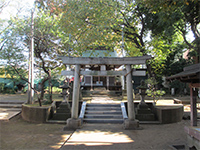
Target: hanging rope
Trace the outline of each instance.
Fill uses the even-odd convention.
[[[129,70],[129,72],[125,74],[125,78],[128,74],[133,73],[131,72],[135,69],[133,67],[130,72]]]

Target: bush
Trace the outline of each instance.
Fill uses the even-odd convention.
[[[153,99],[155,103],[161,96],[163,96],[166,92],[162,90],[158,90],[155,88],[157,84],[158,83],[154,77],[153,77],[151,78],[150,78],[145,81],[148,87],[147,92],[146,90],[147,95],[153,98]]]
[[[52,91],[53,93],[57,93],[58,94],[62,92],[62,88],[54,87],[53,86]]]
[[[4,83],[0,83],[0,93],[3,93],[4,91]]]
[[[153,90],[147,89],[146,94],[147,92],[147,96],[149,96],[153,98],[155,100],[157,100],[166,93],[165,91],[161,90]]]
[[[170,83],[170,88],[175,88],[175,94],[180,94],[181,95],[186,94],[184,92],[184,88],[188,89],[187,90],[187,92],[189,88],[187,84],[185,83],[183,83],[178,80],[174,80],[174,81]]]

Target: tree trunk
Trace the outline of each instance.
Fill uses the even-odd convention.
[[[50,69],[48,73],[49,73],[48,77],[49,75],[49,101],[52,102],[52,89],[51,76],[51,71]]]
[[[44,96],[44,83],[48,80],[48,76],[47,78],[44,78],[41,83],[41,89],[40,100],[43,100]]]
[[[151,65],[147,62],[146,64],[148,73],[149,75],[149,77],[153,77],[153,72],[151,68]]]

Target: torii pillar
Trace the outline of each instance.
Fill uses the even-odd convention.
[[[132,74],[131,65],[126,65],[127,76],[126,77],[127,94],[128,108],[128,120],[127,118],[124,122],[124,129],[130,130],[131,129],[138,129],[139,127],[139,121],[135,119],[135,112],[133,98],[133,91],[132,78]]]
[[[76,129],[80,127],[81,125],[81,119],[78,118],[79,101],[80,83],[80,74],[79,76],[80,70],[80,66],[78,63],[76,66],[75,64],[74,80],[73,90],[72,105],[71,114],[71,118],[67,119],[67,124],[65,128],[63,129]]]

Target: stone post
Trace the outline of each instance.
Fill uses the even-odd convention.
[[[93,89],[93,76],[91,76],[91,92]]]
[[[79,74],[80,70],[80,65],[76,65],[75,68],[75,70],[74,75],[75,73],[74,80],[73,92],[72,105],[72,117],[73,119],[77,119],[78,117],[78,112],[79,102],[79,98],[80,82],[80,78]]]
[[[72,111],[71,118],[70,117],[67,121],[67,125],[64,129],[64,130],[71,129],[76,129],[80,127],[81,125],[81,119],[78,118],[79,101],[79,97],[80,85],[80,78],[79,74],[80,70],[80,65],[75,65],[74,80],[73,91],[72,104],[72,108],[71,113]]]
[[[107,76],[106,79],[107,86],[107,90],[109,90],[109,76]]]
[[[133,98],[133,93],[132,78],[131,65],[126,65],[127,74],[126,79],[127,95],[127,99],[128,103],[127,108],[128,106],[128,120],[127,118],[124,122],[124,129],[130,129],[128,130],[134,129],[138,129],[139,127],[139,121],[137,120],[135,120],[135,112]]]
[[[127,73],[126,79],[127,93],[128,109],[128,116],[129,120],[134,120],[135,118],[134,106],[133,99],[133,94],[132,90],[133,92],[132,79],[131,67],[130,65],[126,65],[126,69],[128,74]]]
[[[197,105],[196,107],[197,101],[197,96],[198,92],[197,88],[190,87],[190,96],[191,110],[191,126],[197,126]]]

